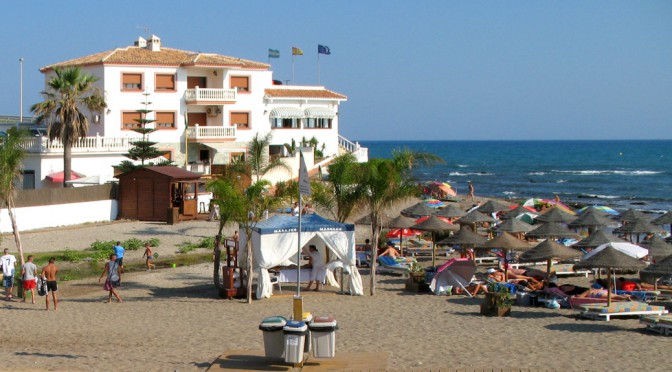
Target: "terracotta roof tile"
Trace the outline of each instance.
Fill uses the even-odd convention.
[[[347,96],[325,89],[266,89],[265,93],[267,97],[276,98],[312,98],[335,99],[347,100]]]
[[[264,63],[243,59],[214,54],[193,52],[163,47],[158,51],[154,52],[145,48],[130,46],[132,47],[119,48],[49,65],[39,69],[43,72],[57,67],[74,66],[81,66],[101,64],[133,65],[150,66],[156,65],[163,66],[194,66],[231,67],[266,70],[271,66]]]

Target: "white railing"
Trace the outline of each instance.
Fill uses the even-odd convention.
[[[87,137],[81,138],[74,142],[71,148],[73,153],[100,152],[126,152],[131,146],[131,142],[138,140],[137,138],[103,137],[98,135],[94,137]],[[28,139],[24,142],[23,147],[27,152],[36,153],[63,152],[63,145],[60,140],[51,141],[46,137],[36,137]]]
[[[339,147],[350,153],[354,155],[358,162],[368,162],[368,148],[361,147],[358,142],[353,142],[344,137],[339,134],[338,139],[338,143]]]
[[[236,126],[199,126],[198,124],[194,126],[187,129],[187,138],[196,140],[201,139],[233,138],[236,138]]]
[[[194,89],[187,89],[185,92],[185,101],[198,101],[211,102],[232,101],[236,101],[237,90],[235,89],[201,88],[197,87]]]

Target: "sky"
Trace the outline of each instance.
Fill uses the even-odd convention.
[[[329,47],[332,55],[319,55],[320,84],[349,97],[341,106],[339,117],[340,133],[352,140],[664,139],[672,139],[672,1],[666,1],[365,1],[201,1],[196,2],[119,0],[107,2],[71,0],[62,2],[18,1],[2,2],[0,73],[0,115],[20,115],[20,58],[23,58],[23,113],[30,116],[29,106],[40,101],[44,82],[39,67],[131,44],[139,36],[158,35],[165,47],[221,54],[268,63],[268,48],[281,50],[281,58],[271,60],[275,80],[290,80],[299,85],[318,85],[318,43]],[[292,71],[291,46],[302,48],[304,55],[295,57]]]

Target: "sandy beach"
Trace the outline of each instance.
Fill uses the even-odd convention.
[[[291,314],[293,286],[283,286],[283,294],[249,304],[241,300],[219,299],[212,283],[211,263],[126,274],[120,292],[124,303],[103,303],[108,298],[97,278],[59,283],[60,304],[57,312],[44,310],[44,298],[38,298],[38,304],[0,301],[0,315],[4,335],[0,355],[0,370],[135,371],[179,371],[206,370],[219,355],[230,349],[263,350],[262,333],[257,328],[263,317]],[[447,297],[405,292],[403,276],[379,275],[376,296],[368,296],[369,269],[361,269],[366,296],[337,295],[337,289],[328,287],[321,293],[304,293],[305,309],[316,315],[333,315],[341,326],[336,337],[337,351],[376,352],[384,351],[389,353],[387,370],[432,370],[461,369],[465,370],[520,369],[591,371],[624,370],[669,370],[668,338],[645,332],[636,319],[616,319],[609,322],[577,319],[573,311],[515,306],[511,318],[490,318],[479,315],[480,298],[472,299],[460,296]],[[202,221],[171,226],[142,222],[122,222],[25,233],[23,239],[27,252],[62,248],[63,241],[72,249],[84,249],[94,240],[158,237],[163,241],[158,250],[163,255],[174,251],[174,246],[185,240],[197,241],[216,232],[217,223]],[[586,285],[586,278],[569,278],[564,281]],[[10,236],[6,236],[2,244],[15,250]]]

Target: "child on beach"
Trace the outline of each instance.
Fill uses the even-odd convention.
[[[147,271],[151,271],[151,268],[155,267],[155,264],[152,264],[151,261],[154,257],[153,258],[153,253],[149,243],[145,243],[145,250],[143,256],[144,257],[146,257],[146,261]]]
[[[109,291],[109,296],[106,302],[110,304],[113,294],[119,302],[123,302],[121,298],[115,290],[115,287],[119,285],[120,281],[120,266],[117,261],[117,257],[114,253],[109,256],[110,260],[105,264],[104,270],[99,278],[99,282],[107,273],[107,277],[104,286],[104,290]]]

